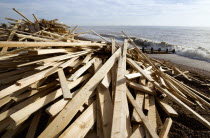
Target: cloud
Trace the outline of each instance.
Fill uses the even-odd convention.
[[[210,26],[210,1],[208,0],[146,0],[148,1],[142,0],[102,0],[59,0],[35,0],[31,1],[27,0],[2,0],[0,3],[0,22],[5,21],[3,18],[8,17],[17,19],[21,17],[13,11],[12,12],[12,8],[16,8],[29,18],[32,20],[33,19],[31,14],[34,13],[40,18],[53,19],[57,18],[61,21],[68,24],[73,25],[77,24],[80,25],[162,25],[189,26]]]

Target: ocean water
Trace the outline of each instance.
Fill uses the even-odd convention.
[[[168,48],[169,50],[176,49],[176,54],[187,57],[206,61],[210,62],[210,28],[200,27],[176,27],[144,26],[80,26],[80,28],[79,32],[85,32],[83,31],[93,30],[98,33],[105,37],[108,41],[112,37],[113,37],[118,41],[123,41],[125,37],[123,35],[120,31],[124,31],[128,35],[131,37],[135,37],[137,41],[143,42],[146,43],[147,47],[149,48],[154,47],[152,48],[157,49],[159,48],[164,49]],[[101,39],[92,33],[90,33],[88,34],[81,35],[82,37],[99,40]],[[161,42],[165,42],[166,43],[161,43]]]

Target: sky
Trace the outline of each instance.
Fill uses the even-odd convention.
[[[12,8],[16,8],[18,10],[31,20],[33,20],[32,14],[35,14],[38,18],[53,19],[59,19],[59,21],[69,25],[129,25],[164,26],[191,26],[210,27],[210,0],[32,0],[0,0],[0,22],[5,22],[4,17],[7,17],[17,19],[21,18],[17,13],[12,10]]]

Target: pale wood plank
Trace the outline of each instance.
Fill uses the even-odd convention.
[[[68,84],[64,73],[63,69],[59,69],[61,70],[58,70],[58,74],[61,87],[63,95],[63,98],[66,99],[72,98],[72,93],[70,91],[70,87],[69,89]]]
[[[84,59],[82,62],[82,65],[85,65],[87,62],[88,64],[88,62],[91,58],[92,54],[88,54]]]
[[[60,65],[59,68],[65,68],[69,66],[77,59],[79,58],[77,57],[73,57],[75,58],[72,58]]]
[[[157,124],[156,109],[154,96],[149,96],[150,100],[149,101],[149,107],[148,118],[150,123],[155,131],[157,132]]]
[[[114,104],[114,108],[112,122],[111,136],[112,138],[117,137],[125,137],[126,127],[126,112],[124,108],[125,102],[126,92],[126,80],[124,74],[125,76],[126,68],[126,55],[128,44],[126,39],[122,48],[122,52],[120,58],[119,56],[118,65],[117,73],[116,86]]]
[[[144,128],[143,125],[139,125],[139,127],[134,131],[130,137],[131,138],[144,138],[145,136]]]
[[[129,65],[138,71],[149,81],[153,82],[154,81],[150,75],[146,72],[138,65],[131,59],[129,58],[127,58],[127,61]]]
[[[104,87],[109,88],[111,81],[111,71],[108,72],[108,73],[104,78],[101,83]]]
[[[151,89],[148,87],[135,83],[127,80],[126,83],[127,81],[128,86],[136,90],[138,90],[142,92],[144,92],[151,95],[155,95],[155,91]]]
[[[46,77],[54,73],[58,70],[58,65],[59,67],[60,63],[58,63],[53,67],[48,69],[35,74],[28,77],[22,79],[17,82],[18,85],[14,84],[0,91],[0,99],[13,93],[25,87],[26,87],[31,84],[44,78],[45,77]]]
[[[157,98],[158,103],[159,103],[162,108],[167,114],[168,116],[173,117],[178,117],[178,113],[168,104],[162,100],[161,100]]]
[[[94,124],[96,120],[96,101],[95,101],[73,122],[59,137],[60,138],[65,138],[63,137],[67,138],[67,137],[71,138],[80,137],[84,137],[88,132]]]
[[[61,132],[68,124],[74,116],[78,111],[80,106],[84,104],[85,100],[87,100],[88,96],[93,92],[99,83],[108,72],[114,64],[118,58],[119,55],[122,49],[120,47],[105,63],[93,76],[82,88],[78,93],[66,106],[55,118],[40,135],[39,137],[43,137],[43,138],[47,137],[51,137],[55,136]],[[73,107],[75,108],[72,108]]]
[[[93,58],[93,59],[89,61],[89,62],[79,69],[73,74],[72,75],[68,80],[70,81],[74,81],[75,80],[83,74],[95,61],[95,58]]]
[[[164,123],[163,127],[160,132],[159,137],[162,138],[167,138],[168,136],[169,131],[172,125],[172,119],[171,118],[167,118]]]
[[[34,55],[42,55],[46,54],[59,53],[64,53],[68,51],[65,49],[37,49],[35,50],[29,50],[28,53]]]
[[[107,45],[102,43],[97,43],[81,42],[83,41],[79,42],[73,42],[69,43],[63,42],[7,42],[3,41],[0,43],[0,47],[41,47],[56,46],[61,46],[76,47],[76,46],[83,47],[101,47]]]

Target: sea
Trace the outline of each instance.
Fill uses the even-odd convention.
[[[173,50],[174,49],[176,50],[176,54],[186,57],[201,60],[206,61],[210,63],[210,27],[184,27],[152,26],[80,26],[78,33],[79,32],[83,32],[91,30],[93,30],[105,38],[110,41],[110,38],[115,38],[116,41],[121,42],[126,38],[122,33],[123,30],[128,36],[133,37],[134,37],[136,41],[147,43],[145,48],[149,48],[153,47],[155,50],[160,48],[164,50],[165,49]],[[100,38],[96,35],[95,34],[90,32],[90,33],[79,35],[82,37],[94,40],[100,40]]]

